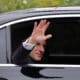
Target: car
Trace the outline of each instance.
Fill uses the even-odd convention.
[[[53,34],[53,37],[49,42],[47,46],[48,54],[47,53],[48,57],[47,56],[48,62],[44,65],[37,65],[39,67],[40,66],[45,67],[49,67],[53,64],[59,64],[80,65],[80,61],[79,63],[80,57],[80,25],[80,8],[79,6],[73,7],[69,6],[71,7],[56,7],[38,8],[34,8],[22,10],[10,11],[11,12],[1,13],[0,16],[0,63],[3,64],[12,64],[12,57],[13,53],[17,48],[22,41],[31,34],[31,32],[33,28],[33,24],[35,21],[39,21],[38,22],[42,19],[48,19],[46,20],[50,21],[50,26],[47,32],[45,33],[49,33]],[[32,64],[27,65],[35,67],[36,65]],[[47,64],[49,65],[46,65]]]

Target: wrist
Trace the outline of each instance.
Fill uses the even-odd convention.
[[[36,42],[33,37],[30,37],[27,39],[29,43],[34,44],[36,44]]]
[[[23,47],[27,50],[32,50],[35,45],[36,44],[34,44],[28,41],[30,40],[28,39],[22,43]]]

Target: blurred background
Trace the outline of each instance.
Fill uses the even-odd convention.
[[[11,11],[22,9],[33,8],[38,7],[36,8],[41,7],[45,7],[58,6],[79,6],[80,4],[80,0],[0,0],[0,13]]]

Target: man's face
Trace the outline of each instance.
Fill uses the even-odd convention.
[[[41,61],[42,57],[43,59],[44,51],[45,51],[44,46],[46,45],[46,41],[42,41],[42,42],[37,44],[30,53],[29,55],[33,60],[37,61]]]

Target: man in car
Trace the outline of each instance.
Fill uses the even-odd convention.
[[[49,34],[45,35],[45,33],[47,29],[49,26],[50,22],[44,19],[40,21],[39,24],[36,22],[35,21],[34,26],[31,36],[30,34],[30,38],[29,36],[24,42],[23,41],[20,47],[13,53],[13,55],[12,59],[13,63],[20,65],[22,65],[28,63],[41,63],[43,60],[45,49],[46,44],[46,40],[50,39],[52,36],[52,34]]]

